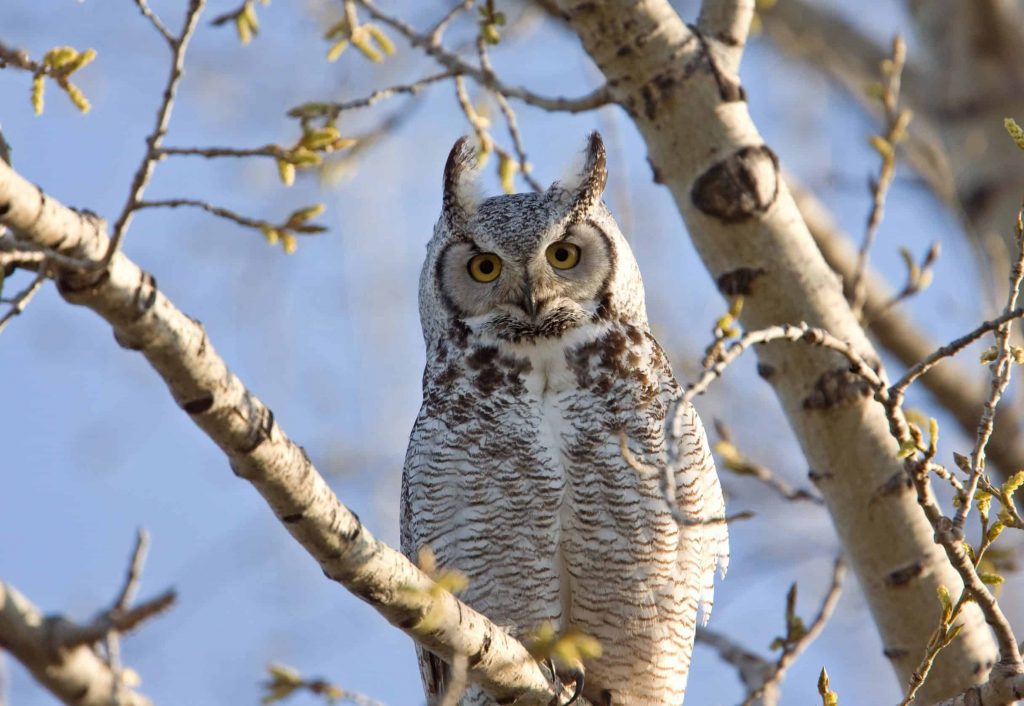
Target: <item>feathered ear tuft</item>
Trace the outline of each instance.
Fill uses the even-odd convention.
[[[589,136],[582,167],[574,179],[568,181],[563,187],[569,195],[568,221],[573,222],[582,221],[595,205],[600,202],[607,180],[607,160],[602,138],[596,130]]]
[[[464,136],[456,141],[450,153],[444,170],[443,193],[443,216],[450,229],[457,231],[466,225],[475,211],[480,200],[478,178],[478,162],[476,152],[468,137]]]

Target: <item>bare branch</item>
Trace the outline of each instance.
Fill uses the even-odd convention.
[[[54,635],[54,644],[66,649],[83,645],[90,645],[100,642],[111,632],[124,633],[132,631],[149,619],[169,610],[176,602],[176,591],[168,590],[131,608],[108,609],[86,624],[66,624]]]
[[[761,695],[755,699],[755,706],[776,706],[780,698],[778,683],[766,684],[775,669],[771,662],[752,652],[730,638],[720,633],[698,626],[695,641],[710,647],[716,651],[721,659],[736,668],[741,681],[749,694],[761,689]]]
[[[287,437],[269,409],[228,369],[199,323],[176,308],[156,287],[154,279],[117,251],[105,273],[66,271],[58,272],[60,294],[71,303],[87,306],[110,323],[121,346],[140,351],[164,380],[175,400],[191,418],[225,453],[235,474],[253,484],[285,527],[318,563],[325,574],[371,605],[387,620],[415,639],[421,646],[449,661],[457,654],[470,655],[469,677],[498,699],[518,698],[523,705],[545,706],[556,694],[552,679],[519,642],[446,591],[435,590],[433,581],[400,553],[376,539],[338,499],[300,447]],[[68,209],[0,163],[0,203],[9,204],[0,221],[34,243],[80,259],[98,259],[109,251],[109,240],[99,220]]]
[[[713,445],[713,450],[717,453],[724,467],[737,475],[752,477],[759,481],[776,492],[784,499],[790,501],[809,501],[822,507],[825,503],[821,497],[805,489],[796,489],[780,478],[769,468],[752,460],[742,453],[732,440],[731,432],[726,424],[716,418],[713,425],[720,440]]]
[[[156,31],[162,35],[172,49],[176,46],[177,40],[174,36],[149,6],[147,0],[134,0],[136,5],[144,17],[149,21]]]
[[[31,601],[9,584],[0,581],[0,645],[29,670],[35,679],[58,699],[69,706],[111,706],[117,686],[115,676],[104,661],[91,647],[83,645],[61,648],[60,634],[71,621],[59,616],[45,616]],[[148,697],[124,688],[120,700],[121,706],[153,706]]]
[[[93,269],[102,269],[108,265],[117,251],[136,211],[151,177],[156,163],[159,159],[159,149],[167,131],[174,103],[175,93],[184,70],[185,57],[190,40],[197,25],[205,0],[190,0],[185,20],[181,31],[171,44],[172,52],[171,69],[165,86],[154,129],[146,138],[146,152],[132,179],[128,199],[113,226],[109,251],[97,262],[90,265]]]
[[[191,207],[203,210],[211,214],[246,227],[258,229],[262,227],[271,225],[269,222],[244,216],[228,209],[195,199],[178,198],[153,201],[142,201],[136,204],[136,210],[155,208],[172,208]]]
[[[711,383],[720,376],[726,367],[733,362],[748,348],[781,340],[796,342],[802,342],[836,351],[847,358],[854,373],[861,376],[874,388],[880,389],[885,387],[884,381],[860,354],[848,343],[823,330],[810,327],[804,323],[797,325],[789,325],[773,326],[747,333],[730,343],[714,357],[699,379],[686,387],[683,398],[687,402],[706,392]]]
[[[291,117],[321,117],[331,120],[336,119],[342,112],[371,106],[399,94],[415,95],[427,86],[460,75],[457,71],[447,70],[442,72],[426,76],[410,84],[397,85],[374,91],[366,97],[344,102],[319,102],[302,106],[289,112]]]
[[[779,702],[780,685],[788,669],[818,636],[833,613],[838,602],[846,572],[845,562],[841,556],[834,561],[831,583],[822,600],[822,605],[810,626],[796,640],[782,645],[782,654],[774,661],[768,660],[748,650],[730,638],[704,628],[698,628],[695,641],[713,647],[722,659],[736,668],[742,682],[747,689],[747,695],[741,706],[773,706]]]
[[[138,589],[142,571],[148,551],[149,543],[149,534],[143,527],[137,531],[136,542],[122,588],[113,606],[113,610],[124,610],[133,599]]]
[[[995,332],[997,354],[991,365],[991,388],[979,421],[975,445],[970,457],[971,471],[959,508],[955,516],[953,524],[955,532],[962,533],[967,515],[971,508],[979,482],[985,470],[986,448],[993,432],[996,408],[1010,380],[1014,362],[1012,353],[1010,332],[1011,320],[999,326]],[[1011,314],[1016,307],[1024,272],[1024,211],[1023,205],[1016,217],[1016,239],[1018,247],[1018,255],[1010,272],[1008,293],[1003,315]]]
[[[868,263],[868,255],[883,217],[886,197],[895,173],[896,145],[904,139],[910,113],[898,109],[901,80],[906,58],[906,45],[898,34],[892,44],[892,52],[883,71],[883,86],[882,103],[886,126],[886,136],[873,136],[872,143],[882,158],[878,175],[872,184],[872,203],[862,244],[858,252],[857,263],[850,287],[852,292],[851,308],[856,316],[862,315],[866,297],[866,287],[863,276]]]
[[[794,643],[784,645],[782,653],[776,662],[772,672],[762,686],[750,694],[744,702],[742,706],[752,706],[757,699],[770,688],[778,686],[788,669],[795,661],[818,636],[833,613],[838,602],[846,572],[844,557],[840,556],[835,559],[831,583],[822,601],[820,609],[805,633]]]
[[[611,103],[612,99],[611,93],[607,86],[600,87],[588,94],[577,98],[547,97],[532,92],[525,88],[506,85],[497,78],[466,62],[446,49],[430,35],[420,33],[401,19],[384,13],[370,0],[358,0],[359,4],[376,20],[393,28],[405,37],[412,46],[421,48],[430,56],[453,73],[468,76],[487,88],[497,91],[510,98],[521,100],[528,104],[550,111],[575,113],[589,111]]]
[[[938,348],[926,358],[910,368],[897,382],[892,385],[891,394],[901,396],[911,384],[934,367],[946,359],[955,355],[987,333],[997,330],[1001,326],[1011,321],[1024,317],[1024,307],[1019,307],[983,323],[971,331]]]
[[[47,277],[47,269],[44,259],[39,266],[38,274],[29,286],[17,294],[11,300],[4,302],[10,304],[9,308],[0,318],[0,332],[1,334],[4,330],[13,319],[24,311],[36,294],[41,288]],[[0,262],[0,267],[2,267],[2,262]]]
[[[528,161],[520,132],[516,115],[504,94],[499,91],[495,90],[493,94],[504,117],[517,156],[518,170],[530,187],[536,192],[542,192],[545,188],[531,175],[531,166]],[[491,76],[495,76],[486,47],[486,43],[481,35],[477,37],[477,49],[482,69]]]
[[[884,307],[895,296],[884,281],[868,268],[863,279],[866,293],[864,313],[870,329],[882,346],[909,368],[919,370],[906,384],[920,378],[922,383],[940,404],[952,413],[966,434],[976,435],[979,410],[984,404],[987,396],[979,375],[950,359],[941,366],[935,366],[936,362],[946,359],[991,329],[987,328],[960,341],[963,345],[938,347],[916,323],[900,311]],[[824,205],[807,190],[796,186],[790,174],[787,179],[803,218],[829,266],[843,278],[847,297],[853,297],[849,286],[856,264],[856,255],[847,236],[841,232]],[[1020,418],[1012,407],[1004,405],[997,409],[996,431],[988,450],[989,456],[1002,472],[1004,479],[1024,464],[1024,437]]]

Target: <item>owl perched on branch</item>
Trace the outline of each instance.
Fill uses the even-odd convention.
[[[706,618],[711,611],[715,565],[726,568],[729,550],[722,492],[702,425],[691,405],[679,402],[680,390],[665,355],[648,328],[641,277],[633,253],[601,198],[607,177],[605,151],[599,134],[590,135],[581,171],[567,183],[554,183],[547,191],[481,198],[475,183],[476,156],[465,137],[456,143],[445,166],[442,213],[430,241],[420,283],[420,311],[427,352],[422,407],[412,432],[405,465],[402,496],[402,545],[412,559],[424,545],[434,552],[438,567],[462,571],[470,580],[462,599],[524,641],[545,622],[562,632],[579,631],[599,640],[603,654],[580,665],[562,665],[561,675],[595,703],[619,706],[664,706],[683,702],[699,607]],[[421,653],[421,671],[431,701],[446,691],[450,668],[434,655]],[[460,703],[465,706],[495,703],[476,687],[469,687]]]

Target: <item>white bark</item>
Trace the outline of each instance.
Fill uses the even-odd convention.
[[[31,672],[35,679],[63,703],[75,706],[109,706],[114,702],[115,678],[110,668],[89,644],[78,644],[72,647],[65,646],[69,641],[64,639],[78,627],[65,619],[43,615],[33,603],[9,584],[0,580],[0,647],[8,651]],[[118,691],[121,706],[152,706],[150,699],[123,687]]]
[[[302,450],[278,426],[271,411],[242,384],[216,352],[199,323],[176,308],[157,287],[154,278],[119,252],[103,272],[81,272],[58,267],[58,287],[65,300],[90,308],[110,323],[121,346],[140,351],[164,380],[176,402],[225,453],[235,474],[251,483],[291,534],[321,566],[324,574],[373,606],[380,614],[427,649],[450,661],[454,654],[467,655],[470,677],[498,699],[518,697],[517,705],[547,705],[556,693],[547,676],[519,642],[447,592],[433,590],[434,582],[397,551],[376,539],[338,499]],[[0,223],[9,227],[20,241],[74,258],[100,260],[110,244],[103,221],[63,206],[0,162]],[[0,624],[0,642],[7,639]]]
[[[670,189],[702,259],[723,294],[744,294],[743,324],[749,329],[804,321],[851,342],[868,361],[878,359],[846,303],[837,277],[824,262],[779,174],[777,160],[761,139],[750,117],[737,76],[717,60],[732,50],[688,28],[665,0],[585,2],[562,0],[559,7],[608,81],[614,99],[628,111],[646,141],[655,178]],[[902,684],[906,684],[939,620],[938,586],[944,585],[957,596],[962,582],[932,538],[932,531],[896,458],[896,447],[881,407],[866,397],[867,389],[835,355],[801,346],[769,345],[759,351],[759,370],[776,391],[812,469],[810,475],[824,497],[878,625],[886,652]],[[976,607],[968,605],[961,637],[944,653],[916,703],[930,703],[984,679],[995,658],[995,644]]]
[[[1017,0],[979,0],[970,3],[957,0],[908,0],[909,9],[916,26],[920,51],[909,56],[910,64],[903,80],[902,101],[914,111],[907,151],[908,160],[958,220],[963,220],[980,253],[1006,268],[1007,256],[1013,249],[1011,220],[1019,205],[1024,183],[1018,152],[1012,148],[1003,128],[1003,118],[1024,115],[1024,6]],[[838,15],[809,0],[781,0],[763,16],[766,36],[783,52],[800,58],[837,81],[857,100],[867,105],[865,86],[878,78],[878,63],[886,54],[871,40]],[[991,279],[1002,283],[1002,274]]]
[[[938,346],[898,306],[882,311],[895,293],[869,268],[865,274],[867,296],[864,311],[869,323],[869,329],[883,347],[908,367],[930,355]],[[980,412],[988,395],[988,382],[982,379],[982,370],[971,370],[954,360],[948,360],[922,377],[921,382],[944,408],[950,411],[968,436],[976,435]],[[794,188],[794,197],[811,234],[831,268],[842,277],[848,288],[856,270],[857,254],[848,237],[843,234],[822,204],[808,192]],[[1024,436],[1019,416],[1012,406],[1003,405],[998,408],[994,433],[987,449],[987,457],[997,468],[1003,481],[1024,465]]]

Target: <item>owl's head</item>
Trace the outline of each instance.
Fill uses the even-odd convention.
[[[454,325],[479,336],[517,342],[559,337],[589,322],[612,317],[638,323],[645,321],[642,285],[636,263],[625,239],[601,198],[607,179],[605,150],[598,132],[589,137],[581,170],[565,183],[556,182],[543,193],[525,193],[482,198],[477,188],[477,158],[466,137],[455,142],[444,171],[442,214],[436,226],[422,274],[420,302],[421,316],[428,345]]]

